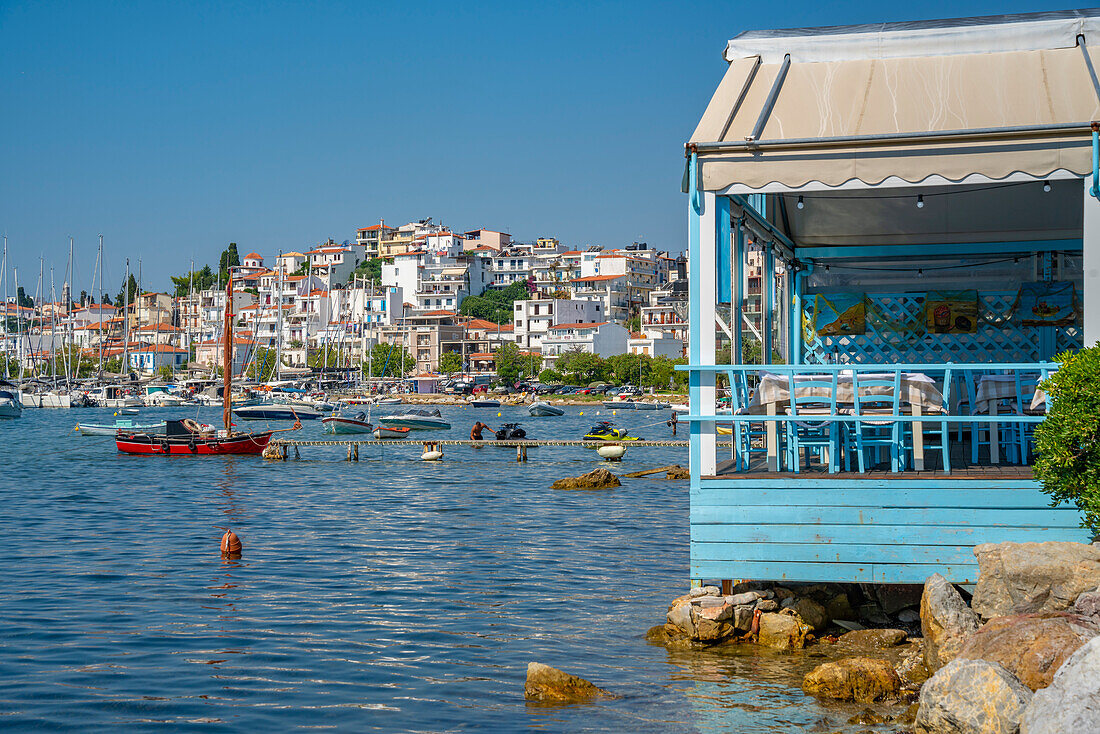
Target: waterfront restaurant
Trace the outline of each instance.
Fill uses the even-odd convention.
[[[1096,120],[1100,119],[1100,11],[1087,10],[927,22],[741,33],[726,47],[727,70],[686,147],[684,190],[688,195],[690,276],[691,570],[692,583],[732,579],[920,583],[936,571],[961,584],[976,581],[975,544],[1006,541],[1089,540],[1074,506],[1051,507],[1033,477],[1034,431],[1047,407],[1037,384],[1056,367],[1054,356],[1100,339],[1100,214]],[[717,364],[726,347],[737,363],[749,334],[742,320],[747,252],[764,254],[763,364]]]

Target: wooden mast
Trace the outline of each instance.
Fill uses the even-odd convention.
[[[231,392],[231,380],[233,353],[232,334],[233,323],[232,304],[232,275],[231,270],[227,281],[226,294],[224,333],[223,366],[223,421],[227,435],[232,435]]]

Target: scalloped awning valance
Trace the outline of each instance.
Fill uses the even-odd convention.
[[[1090,123],[1100,117],[1100,94],[1092,68],[1100,53],[1089,54],[1088,41],[1100,46],[1100,19],[1095,10],[944,22],[934,29],[913,24],[868,28],[806,30],[742,35],[730,42],[726,54],[736,54],[688,144],[698,152],[700,187],[708,191],[813,188],[838,186],[856,180],[873,187],[888,179],[917,183],[937,175],[951,182],[977,175],[999,180],[1017,172],[1042,178],[1061,169],[1083,176],[1092,170]]]

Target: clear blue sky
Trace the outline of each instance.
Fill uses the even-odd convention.
[[[146,287],[165,290],[168,276],[216,259],[227,242],[236,241],[241,253],[302,249],[331,236],[340,242],[383,216],[390,225],[430,216],[457,229],[485,227],[507,230],[520,239],[554,235],[567,244],[616,246],[642,239],[661,249],[682,250],[685,234],[684,198],[679,192],[684,143],[726,67],[720,56],[726,40],[742,30],[934,18],[1063,8],[1015,2],[665,3],[475,3],[443,2],[347,3],[215,2],[61,3],[0,1],[0,231],[8,233],[12,262],[32,293],[41,254],[61,285],[70,234],[77,242],[76,290],[90,288],[97,233],[105,235],[108,291],[118,292],[124,257],[143,260]]]

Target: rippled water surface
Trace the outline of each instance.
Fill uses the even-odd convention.
[[[22,419],[0,423],[6,461],[0,506],[4,550],[0,561],[0,727],[104,728],[158,722],[238,730],[313,726],[385,731],[458,729],[784,731],[845,729],[850,710],[824,708],[798,691],[803,658],[672,652],[646,643],[643,636],[687,585],[687,482],[624,480],[623,488],[599,492],[552,492],[550,482],[599,465],[590,449],[532,449],[528,464],[516,464],[514,449],[449,448],[443,463],[424,464],[413,449],[363,448],[358,464],[343,462],[343,449],[303,448],[301,461],[266,462],[256,457],[134,457],[117,454],[110,437],[83,437],[72,430],[76,421],[113,421],[109,410],[27,410]],[[525,665],[533,660],[564,668],[623,696],[617,700],[582,706],[546,707],[524,704]],[[434,436],[465,438],[473,421],[521,420],[533,438],[580,438],[596,409],[571,408],[564,418],[529,418],[519,409],[441,408],[455,428]],[[621,413],[614,419],[646,438],[668,438],[667,413]],[[622,471],[687,461],[685,449],[629,451]],[[228,526],[242,537],[245,555],[237,562],[219,558],[219,537]],[[310,423],[298,437],[321,438],[320,423]],[[185,415],[164,409],[143,411],[147,417]],[[215,424],[221,413],[207,408],[198,417]]]

